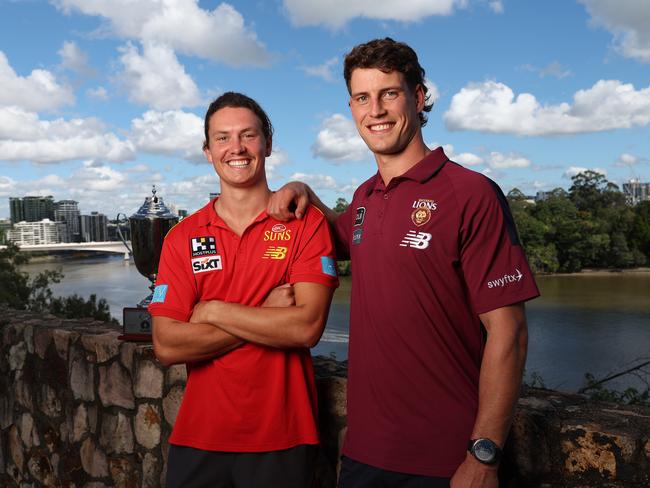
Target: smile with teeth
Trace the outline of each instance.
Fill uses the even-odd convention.
[[[251,163],[249,159],[239,159],[237,160],[233,160],[227,161],[227,165],[234,168],[242,168],[247,166]]]
[[[394,126],[394,123],[383,123],[379,124],[369,125],[368,128],[370,131],[377,132],[388,130]]]

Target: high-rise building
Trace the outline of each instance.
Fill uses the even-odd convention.
[[[52,196],[27,196],[22,199],[24,220],[28,222],[37,222],[45,219],[54,220],[54,201]]]
[[[79,222],[80,224],[79,229],[82,242],[103,242],[108,241],[108,220],[106,216],[97,212],[91,212],[91,215],[79,215]]]
[[[10,215],[10,219],[12,223],[20,222],[25,220],[24,216],[23,205],[22,199],[17,197],[9,197]]]
[[[55,244],[67,241],[67,228],[64,222],[54,222],[48,219],[44,219],[37,222],[28,222],[24,221],[14,224],[12,229],[8,231],[8,240],[14,242],[19,245],[36,245]]]
[[[79,242],[81,238],[79,227],[79,219],[80,213],[78,207],[78,202],[73,200],[61,200],[54,203],[54,217],[57,222],[65,222],[68,230],[68,234],[70,237],[70,242]]]
[[[630,205],[636,205],[644,201],[650,201],[650,183],[642,183],[637,179],[633,179],[623,184],[623,192],[626,198],[626,202]]]
[[[7,237],[8,233],[12,228],[12,224],[11,220],[4,219],[0,219],[0,245],[5,245],[7,241]]]

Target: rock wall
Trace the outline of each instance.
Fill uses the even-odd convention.
[[[0,310],[0,486],[110,487],[164,487],[168,438],[180,404],[186,377],[184,366],[162,367],[156,360],[150,346],[118,341],[119,330],[98,322],[60,319],[23,312]],[[581,487],[596,486],[623,487],[650,486],[650,408],[591,403],[581,396],[531,389],[522,396],[501,468],[503,485],[515,487]],[[340,446],[345,430],[345,364],[322,358],[316,361],[319,395],[322,442],[319,466],[319,482],[322,487],[334,487]]]

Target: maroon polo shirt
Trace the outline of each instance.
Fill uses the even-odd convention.
[[[403,175],[393,179],[387,187],[378,173],[358,188],[348,209],[337,221],[336,232],[342,257],[349,255],[352,260],[352,285],[349,353],[348,402],[348,429],[343,453],[352,459],[384,469],[427,476],[450,477],[464,459],[477,412],[479,373],[485,336],[478,314],[536,297],[539,293],[518,238],[506,200],[497,185],[486,177],[449,160],[439,147]]]

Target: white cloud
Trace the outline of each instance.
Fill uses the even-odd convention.
[[[158,110],[177,109],[186,106],[196,106],[203,103],[199,94],[198,88],[190,76],[186,73],[184,68],[178,61],[172,49],[161,44],[146,42],[141,56],[136,47],[130,44],[120,49],[122,53],[121,60],[124,66],[124,70],[120,77],[123,84],[129,92],[129,98],[133,101],[147,105]]]
[[[351,161],[359,161],[367,158],[370,153],[365,143],[358,134],[356,127],[353,121],[340,114],[335,114],[325,119],[319,132],[316,140],[312,147],[312,151],[314,155],[334,162]]]
[[[62,48],[57,52],[61,58],[61,67],[75,72],[81,74],[88,74],[92,71],[88,65],[88,55],[80,49],[77,44],[71,41],[64,41]]]
[[[451,160],[465,166],[473,166],[481,164],[485,162],[482,157],[472,153],[468,152],[456,153],[453,145],[449,144],[444,144],[446,145],[442,145],[444,151],[447,157]],[[437,148],[441,144],[435,143],[430,143],[426,145],[430,148]]]
[[[381,20],[391,20],[411,22],[415,22],[432,15],[449,15],[453,13],[454,9],[466,6],[468,0],[410,0],[406,2],[396,2],[392,0],[360,0],[352,2],[348,0],[331,0],[327,2],[319,0],[283,0],[284,6],[292,23],[297,26],[318,25],[326,25],[332,28],[340,28],[350,20],[360,17]]]
[[[200,8],[197,0],[143,0],[135,2],[131,0],[53,0],[55,5],[66,14],[77,11],[90,16],[98,16],[107,20],[110,31],[116,36],[128,39],[137,39],[143,42],[155,42],[166,45],[185,54],[226,63],[233,66],[252,65],[263,65],[268,63],[269,57],[264,45],[258,40],[254,31],[245,25],[244,18],[233,6],[224,2],[211,11]]]
[[[504,8],[503,4],[501,0],[490,0],[488,3],[489,7],[494,13],[498,13],[499,14],[504,12]]]
[[[279,147],[273,147],[271,156],[267,157],[265,161],[265,168],[267,176],[269,180],[277,177],[277,168],[288,163],[290,159],[287,151]]]
[[[528,64],[523,65],[519,68],[528,71],[538,73],[539,77],[543,78],[547,76],[552,76],[556,78],[561,79],[572,75],[571,71],[567,68],[562,65],[557,61],[553,61],[546,66],[541,68],[534,65]]]
[[[86,91],[86,95],[91,98],[94,98],[100,100],[106,100],[108,99],[108,95],[107,91],[104,87],[100,86],[95,88],[89,89]]]
[[[104,165],[98,166],[90,161],[85,161],[82,167],[72,173],[70,180],[75,182],[75,186],[84,189],[83,191],[95,191],[104,192],[120,190],[124,184],[127,178],[125,174],[116,170],[109,166]]]
[[[335,82],[336,78],[333,72],[334,67],[336,67],[338,63],[338,58],[334,57],[324,62],[323,64],[315,66],[307,66],[302,68],[305,73],[311,76],[319,77],[328,82]]]
[[[358,185],[354,182],[347,184],[342,184],[338,182],[330,175],[318,174],[309,174],[298,172],[290,176],[289,180],[294,181],[296,180],[301,181],[307,184],[315,190],[332,190],[339,194],[343,194],[348,193],[356,189]]]
[[[146,152],[174,156],[179,156],[186,160],[198,163],[205,162],[202,146],[204,138],[203,120],[194,114],[181,111],[168,111],[164,112],[152,111],[147,111],[139,118],[133,119],[131,125],[131,139],[138,148]]]
[[[583,167],[569,166],[563,174],[563,178],[569,179],[578,174],[583,173],[589,170],[602,174],[606,176],[608,172],[604,169],[600,168],[587,168]]]
[[[563,103],[556,105],[541,105],[533,94],[525,93],[515,96],[511,88],[504,84],[493,81],[469,84],[453,97],[448,111],[443,115],[447,128],[451,130],[474,130],[493,133],[504,133],[525,136],[541,136],[595,132],[646,125],[650,123],[650,87],[638,90],[631,84],[624,84],[616,80],[600,80],[590,88],[576,92],[573,98],[573,104]]]
[[[637,156],[627,153],[622,153],[619,157],[617,161],[615,163],[616,166],[623,167],[629,167],[634,165],[638,163],[639,159]]]
[[[22,77],[16,74],[4,53],[0,50],[0,103],[0,107],[12,105],[18,106],[24,109],[33,111],[50,110],[74,103],[74,96],[70,87],[63,86],[58,83],[55,76],[50,71],[39,69],[34,69],[28,77]]]
[[[104,126],[98,119],[92,118],[63,120],[65,119],[41,120],[37,114],[16,107],[0,107],[0,159],[14,161],[26,160],[41,163],[54,163],[79,159],[97,159],[119,162],[134,158],[135,150],[130,141],[120,139],[114,134],[106,131]]]
[[[531,166],[531,161],[523,157],[513,153],[507,154],[508,155],[495,151],[491,152],[487,161],[488,166],[493,170],[515,168],[525,168]]]
[[[594,24],[603,26],[613,34],[615,47],[623,56],[636,59],[642,62],[650,63],[650,9],[647,0],[618,0],[614,2],[610,0],[578,0],[584,5],[591,16]]]

